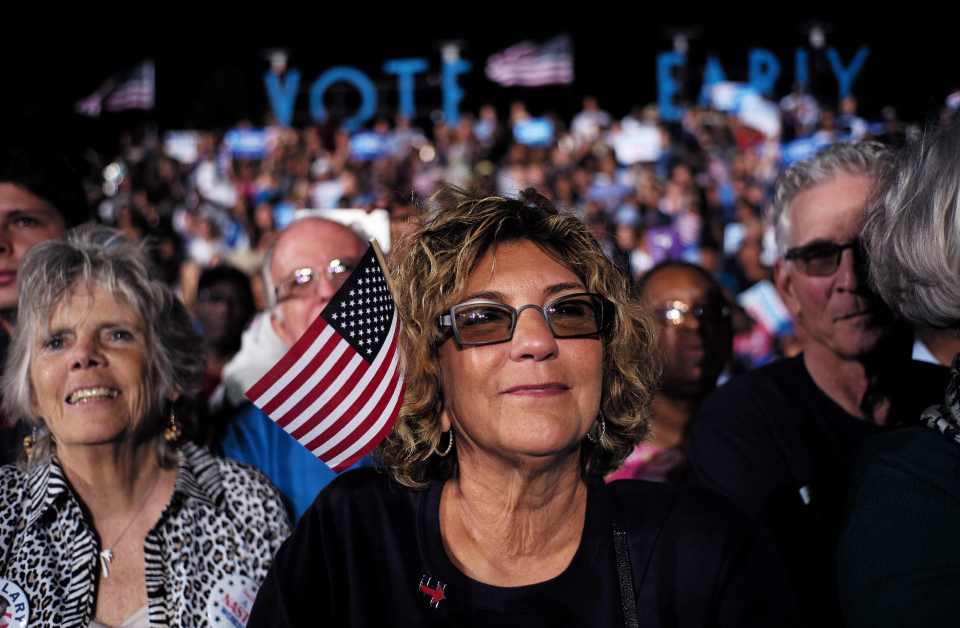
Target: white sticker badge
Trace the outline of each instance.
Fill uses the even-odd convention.
[[[246,624],[255,599],[258,588],[253,580],[244,576],[235,575],[227,577],[215,585],[207,605],[207,614],[208,620],[212,626],[243,628]]]
[[[23,589],[13,582],[4,578],[0,578],[0,628],[26,628],[29,617],[29,601]]]

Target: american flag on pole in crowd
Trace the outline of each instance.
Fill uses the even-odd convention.
[[[542,45],[537,45],[531,42],[522,42],[489,57],[486,66],[486,74],[489,79],[503,86],[525,86],[532,87],[556,84],[572,84],[574,79],[574,69],[572,45],[569,36],[561,35]]]
[[[399,320],[379,249],[373,242],[356,269],[304,334],[276,364],[245,393],[252,402],[300,443],[336,472],[346,469],[372,450],[390,432],[403,400],[403,381],[397,348]]]
[[[98,116],[102,110],[111,111],[117,111],[133,109],[153,109],[155,102],[155,67],[153,62],[148,60],[140,64],[128,73],[112,77],[91,95],[76,104],[76,110],[80,113],[94,117]]]

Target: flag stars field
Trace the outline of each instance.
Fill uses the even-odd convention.
[[[320,315],[284,357],[245,394],[295,439],[335,471],[346,469],[375,447],[389,433],[403,399],[403,380],[397,350],[398,321],[382,267],[372,246],[355,270]]]

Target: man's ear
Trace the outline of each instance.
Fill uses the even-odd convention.
[[[283,319],[279,312],[275,310],[270,316],[269,321],[272,326],[275,333],[280,340],[287,346],[292,346],[292,343],[289,339],[289,334]]]
[[[795,320],[799,314],[800,306],[795,294],[795,287],[793,275],[794,270],[786,261],[781,258],[776,261],[773,269],[774,283],[785,305]]]

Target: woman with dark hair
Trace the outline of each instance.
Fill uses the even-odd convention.
[[[603,475],[617,467],[646,432],[648,408],[657,377],[653,323],[629,294],[626,279],[611,265],[584,224],[531,191],[520,199],[472,197],[452,189],[441,195],[423,225],[402,245],[395,274],[406,390],[399,418],[377,453],[383,472],[368,468],[343,475],[323,491],[279,554],[254,606],[250,626],[330,625],[345,626],[640,626],[781,626],[789,623],[777,569],[747,523],[716,497],[644,482],[603,483]]]
[[[866,443],[851,479],[847,513],[839,547],[839,586],[849,626],[953,626],[960,616],[960,545],[957,541],[960,516],[960,355],[954,358],[951,376],[942,404],[925,410],[920,426],[879,434]],[[954,121],[909,146],[882,180],[869,213],[863,236],[870,262],[870,277],[878,293],[900,315],[914,324],[943,329],[960,330],[960,123]]]
[[[21,626],[212,626],[245,615],[275,552],[290,530],[287,512],[277,492],[259,473],[180,440],[192,396],[197,392],[203,369],[202,347],[186,312],[169,289],[152,277],[145,251],[112,229],[79,227],[62,240],[52,240],[32,247],[20,268],[19,316],[3,378],[3,404],[6,414],[30,426],[21,466],[0,467],[4,499],[0,507],[0,601],[6,620]]]

